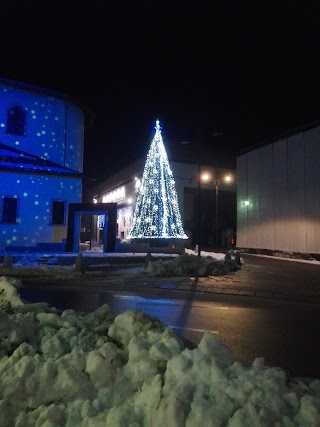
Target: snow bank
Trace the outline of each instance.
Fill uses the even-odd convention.
[[[23,304],[20,297],[18,290],[22,286],[21,281],[15,278],[9,279],[0,275],[0,309],[5,310],[10,310],[14,307],[16,307]]]
[[[147,265],[146,272],[154,276],[161,277],[178,277],[195,276],[199,277],[212,276],[222,276],[228,274],[228,273],[237,271],[240,267],[234,259],[230,256],[228,260],[224,259],[217,259],[211,256],[200,257],[193,254],[185,253],[185,254],[171,260],[164,260],[150,261]]]
[[[307,383],[297,379],[291,383],[282,369],[264,367],[263,358],[256,359],[251,365],[246,367],[235,361],[229,350],[216,336],[206,332],[197,348],[192,350],[184,347],[182,341],[172,330],[155,318],[148,316],[137,310],[128,311],[115,316],[107,304],[90,314],[68,310],[62,311],[44,304],[16,304],[18,280],[2,277],[0,283],[6,294],[8,311],[0,310],[1,357],[0,362],[0,427],[32,427],[36,426],[65,427],[77,426],[82,427],[136,427],[140,426],[163,427],[226,426],[230,427],[275,426],[320,426],[320,381],[314,380]]]

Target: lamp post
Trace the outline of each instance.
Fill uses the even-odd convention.
[[[219,191],[220,179],[215,179],[215,199],[216,203],[215,220],[215,247],[218,248],[218,243],[219,239],[218,238],[219,220],[219,212],[218,199]]]
[[[198,256],[201,257],[201,166],[199,161],[198,166],[198,189],[197,193],[198,199],[198,220],[197,229],[198,247]]]
[[[206,183],[208,184],[211,182],[214,184],[215,188],[215,247],[218,248],[219,244],[219,237],[218,239],[219,233],[219,188],[221,184],[222,181],[226,183],[226,184],[230,184],[232,182],[233,178],[231,174],[228,174],[224,175],[220,178],[221,177],[212,178],[210,173],[208,172],[204,172],[201,176],[199,182],[201,180]],[[215,175],[217,176],[218,175],[217,171],[215,171]]]
[[[221,183],[221,182],[220,178],[216,178],[214,182],[215,182],[215,188],[216,204],[216,208],[215,227],[215,245],[217,249],[218,247],[219,241],[218,237],[219,223],[219,187]],[[229,184],[231,183],[233,179],[232,175],[228,174],[224,175],[222,179],[225,183]]]
[[[197,197],[196,201],[197,205],[198,215],[196,226],[197,251],[197,255],[201,258],[201,168],[200,155],[198,152],[197,177]],[[192,144],[188,141],[181,141],[181,144],[186,145]],[[191,181],[193,178],[192,176]]]

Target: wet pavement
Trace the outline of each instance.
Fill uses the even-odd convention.
[[[197,344],[201,338],[204,330],[210,330],[217,334],[230,348],[237,359],[246,361],[264,355],[268,366],[280,366],[294,376],[320,378],[317,360],[319,360],[319,347],[314,325],[319,324],[320,284],[320,264],[305,263],[252,255],[244,257],[245,263],[239,271],[225,276],[196,278],[195,277],[161,278],[152,277],[146,273],[143,265],[110,267],[88,270],[83,274],[74,272],[64,276],[60,274],[24,275],[23,270],[19,270],[23,284],[20,294],[24,300],[32,303],[46,301],[49,305],[62,309],[72,308],[77,311],[91,312],[107,302],[115,314],[131,309],[138,309],[158,318],[190,342]],[[16,276],[17,270],[11,269],[11,275]]]
[[[244,255],[245,263],[239,271],[223,276],[199,277],[177,277],[163,278],[153,277],[145,272],[144,265],[122,266],[100,269],[86,270],[84,274],[76,273],[67,275],[63,277],[51,273],[46,276],[22,275],[21,279],[25,287],[46,285],[47,289],[51,286],[66,287],[80,290],[119,290],[131,292],[145,292],[149,290],[176,291],[210,293],[272,299],[274,300],[304,302],[320,304],[320,263],[316,264],[262,256]],[[0,275],[6,275],[4,271],[0,267]],[[15,275],[12,270],[8,275]]]

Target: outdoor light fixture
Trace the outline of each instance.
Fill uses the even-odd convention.
[[[138,189],[139,189],[139,188],[141,184],[141,183],[140,179],[136,178],[135,179],[136,183],[135,184],[135,188]]]
[[[202,174],[201,177],[201,178],[203,182],[207,182],[210,181],[210,177],[211,178],[209,173],[206,172]]]
[[[221,175],[220,177],[222,178],[216,177],[212,177],[212,175],[208,172],[204,172],[200,175],[200,169],[199,171],[199,176],[200,176],[199,185],[200,187],[200,181],[204,183],[208,183],[212,182],[215,186],[215,196],[216,200],[215,207],[216,205],[215,220],[215,245],[217,249],[219,242],[218,236],[219,226],[219,188],[224,181],[227,184],[231,184],[233,181],[233,175],[231,174]],[[200,193],[200,189],[199,187],[199,191]],[[199,206],[199,210],[200,212],[200,208]]]
[[[244,203],[245,206],[248,206],[249,205],[249,201],[247,200],[245,200]]]
[[[219,243],[218,235],[219,229],[219,187],[221,184],[221,180],[218,178],[214,180],[215,186],[216,207],[215,220],[215,244],[216,248],[218,247]],[[233,176],[229,174],[222,176],[222,179],[225,183],[230,184],[233,180]]]

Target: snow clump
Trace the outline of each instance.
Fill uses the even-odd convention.
[[[282,369],[265,367],[263,358],[259,358],[247,366],[235,361],[230,351],[216,335],[205,332],[197,348],[191,349],[184,346],[182,340],[171,329],[154,317],[148,316],[137,309],[114,315],[107,304],[91,313],[77,312],[73,310],[59,310],[46,304],[15,304],[17,283],[16,279],[2,277],[1,282],[8,299],[12,298],[10,312],[0,309],[0,427],[30,427],[39,426],[62,427],[144,427],[184,427],[204,426],[253,427],[320,426],[320,381],[314,379],[308,383],[301,380],[290,381]]]
[[[199,277],[212,276],[222,276],[232,272],[237,271],[240,267],[234,259],[224,260],[216,260],[210,256],[200,257],[186,253],[183,255],[170,260],[164,260],[150,261],[147,272],[154,276],[161,277],[178,277],[195,276]]]

